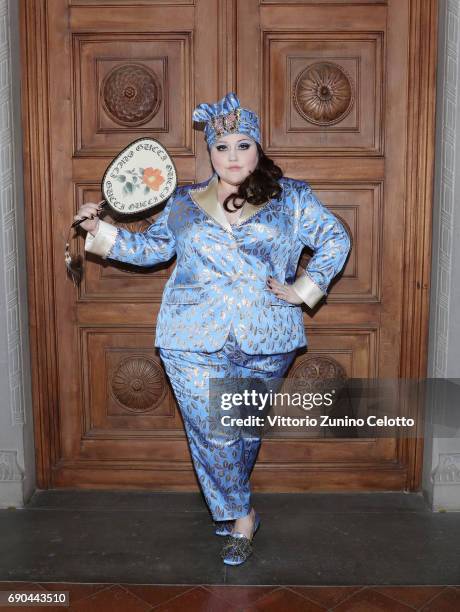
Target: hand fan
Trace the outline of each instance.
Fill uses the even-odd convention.
[[[172,195],[177,185],[177,173],[173,162],[167,150],[157,141],[151,138],[141,138],[132,142],[113,159],[105,171],[101,184],[101,188],[104,198],[100,204],[107,205],[119,215],[133,215],[158,206]],[[76,286],[80,283],[82,275],[82,257],[70,254],[70,231],[89,217],[84,217],[72,223],[69,229],[65,249],[65,261],[68,274]]]

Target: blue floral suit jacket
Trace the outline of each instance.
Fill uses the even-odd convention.
[[[270,275],[282,283],[289,283],[308,306],[314,307],[325,294],[333,277],[342,269],[350,248],[350,239],[343,225],[317,198],[308,183],[285,177],[281,178],[282,197],[259,206],[245,203],[240,218],[235,225],[229,224],[217,199],[217,174],[199,184],[178,187],[154,222],[146,231],[135,233],[100,220],[97,236],[86,235],[85,250],[107,258],[141,266],[152,266],[160,262],[166,262],[177,254],[176,265],[165,287],[156,327],[155,346],[180,350],[212,352],[222,348],[233,323],[235,335],[243,351],[250,354],[266,354],[286,352],[307,345],[301,306],[292,304],[275,296],[265,284]],[[303,275],[295,280],[297,266],[303,246],[309,246],[314,252]]]

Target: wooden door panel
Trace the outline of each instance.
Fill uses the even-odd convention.
[[[289,0],[289,4],[296,5],[317,5],[321,3],[322,5],[336,4],[337,5],[350,5],[350,0],[321,0],[321,2],[317,0]],[[366,5],[379,4],[386,5],[388,0],[353,0],[353,5],[360,5],[358,4]],[[285,0],[259,0],[261,5],[274,5],[285,6]],[[86,0],[73,0],[79,3],[84,3]],[[87,0],[90,2],[93,0]]]
[[[68,281],[63,263],[63,245],[70,221],[82,202],[101,199],[100,180],[112,156],[141,134],[156,137],[172,153],[181,185],[209,178],[211,170],[203,134],[192,129],[191,113],[197,103],[217,100],[230,90],[260,115],[264,148],[289,177],[308,181],[322,202],[345,224],[352,238],[352,250],[344,268],[318,309],[303,308],[309,348],[300,351],[288,374],[295,381],[323,382],[327,378],[395,378],[405,375],[423,376],[427,335],[426,294],[429,265],[430,198],[433,124],[435,29],[433,0],[292,0],[140,0],[48,0],[45,4],[21,1],[22,13],[27,211],[29,216],[30,309],[40,486],[123,487],[175,490],[198,488],[180,415],[153,340],[164,286],[176,261],[144,269],[84,255],[82,231],[71,247],[84,258],[84,278],[78,290]],[[255,490],[273,491],[399,489],[418,486],[420,440],[325,438],[320,430],[278,430],[265,437],[252,479]],[[128,229],[143,231],[161,211],[157,210],[149,216],[118,220],[107,211],[105,219]],[[313,255],[305,248],[297,274]]]
[[[107,6],[112,7],[119,5],[121,7],[126,7],[127,4],[127,0],[69,0],[69,5],[72,6],[95,7]],[[194,5],[196,0],[136,0],[136,6],[140,6],[147,5],[145,6],[165,5],[163,4],[179,6],[187,5]]]
[[[185,121],[186,110],[192,106],[193,88],[191,65],[191,32],[170,34],[158,33],[152,35],[111,33],[107,34],[74,34],[73,39],[75,78],[75,156],[88,155],[113,156],[126,146],[127,139],[133,140],[147,133],[161,141],[173,155],[193,155],[191,121]]]
[[[156,429],[167,430],[181,428],[180,418],[175,409],[174,402],[164,376],[161,362],[153,348],[153,337],[151,328],[129,327],[123,330],[119,328],[84,328],[80,330],[83,351],[82,358],[87,367],[83,372],[84,406],[85,425],[82,438],[111,435],[119,435],[128,436],[132,433],[152,432]],[[115,438],[113,446],[118,446]]]
[[[350,254],[339,280],[331,283],[327,303],[334,303],[338,301],[352,303],[380,302],[380,285],[380,266],[382,261],[381,242],[383,183],[377,182],[373,184],[365,182],[359,183],[355,182],[346,184],[338,181],[329,184],[312,181],[312,187],[322,202],[327,202],[329,208],[343,223],[353,240]]]
[[[341,322],[337,322],[336,326],[329,324],[327,328],[315,327],[311,328],[307,331],[310,342],[310,349],[305,357],[307,361],[313,360],[310,366],[315,369],[317,357],[321,355],[327,356],[334,366],[335,372],[331,378],[339,378],[338,373],[343,371],[349,378],[375,378],[377,367],[378,331],[370,326],[366,328],[348,330],[341,327]],[[304,360],[299,358],[300,363]]]
[[[386,6],[373,6],[367,1],[361,7],[352,0],[332,6],[326,2],[317,2],[314,7],[297,6],[293,3],[261,3],[260,10],[260,21],[262,32],[287,30],[321,32],[328,31],[345,32],[358,30],[363,31],[375,30],[384,32],[388,26]],[[253,10],[252,3],[248,3],[248,11]],[[389,2],[380,4],[391,4],[394,0],[389,0]]]
[[[382,129],[381,100],[384,81],[382,73],[383,34],[379,33],[342,32],[335,34],[309,33],[299,30],[292,32],[265,32],[262,43],[264,70],[264,91],[265,111],[264,136],[268,153],[273,155],[284,154],[304,156],[310,154],[338,154],[342,157],[363,153],[378,155],[382,154]],[[330,29],[335,29],[333,18]]]
[[[188,31],[193,24],[199,25],[196,15],[203,8],[210,21],[202,25],[214,25],[213,18],[215,11],[211,3],[205,0],[192,5],[182,5],[155,3],[133,6],[128,1],[122,2],[116,8],[112,4],[95,2],[90,5],[71,5],[68,24],[72,32],[102,32],[106,31],[123,33],[130,32],[163,32]]]

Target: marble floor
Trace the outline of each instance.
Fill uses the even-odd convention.
[[[166,493],[131,491],[48,490],[36,492],[24,509],[0,509],[0,590],[69,591],[71,610],[159,610],[281,610],[358,612],[419,610],[434,612],[460,609],[460,513],[432,513],[418,493],[361,493],[253,494],[253,503],[263,520],[254,540],[254,555],[240,567],[228,567],[221,562],[219,554],[223,539],[214,535],[212,520],[200,493]]]

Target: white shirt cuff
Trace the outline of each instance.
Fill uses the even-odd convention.
[[[326,293],[321,290],[318,285],[311,280],[308,276],[304,274],[295,281],[292,285],[292,287],[300,298],[311,308],[315,306]]]
[[[98,231],[94,237],[90,232],[87,232],[85,242],[85,251],[98,255],[105,259],[113,246],[117,236],[117,228],[112,224],[99,220]]]

